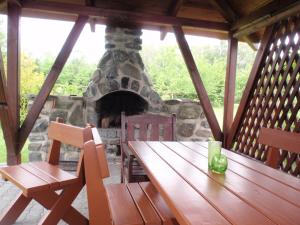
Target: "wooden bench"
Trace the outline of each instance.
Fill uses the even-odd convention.
[[[128,141],[133,141],[137,140],[142,141],[157,141],[161,140],[168,141],[175,141],[175,127],[176,119],[175,115],[166,116],[150,114],[145,114],[129,116],[125,116],[125,112],[122,112],[121,117],[121,182],[134,182],[147,181],[149,180],[144,171],[127,145]]]
[[[47,162],[35,162],[0,168],[0,172],[4,178],[16,185],[22,192],[4,214],[0,218],[0,225],[6,225],[13,224],[29,203],[33,199],[49,210],[41,220],[39,224],[48,225],[56,224],[62,219],[69,224],[89,224],[88,219],[70,205],[82,189],[85,183],[83,168],[83,150],[81,152],[76,173],[75,175],[66,172],[60,169],[58,165],[59,161],[61,143],[74,146],[82,149],[85,141],[92,140],[92,134],[91,127],[81,128],[64,124],[57,121],[58,122],[51,122],[48,129],[48,137],[53,140],[49,150]],[[54,191],[61,190],[60,195]]]
[[[149,182],[122,184],[111,184],[104,186],[102,179],[108,177],[110,173],[103,172],[101,168],[107,168],[107,162],[105,158],[96,156],[102,153],[100,151],[104,152],[104,147],[99,145],[96,147],[94,141],[89,141],[84,146],[84,159],[85,173],[87,190],[90,225],[144,225],[165,224],[169,225],[174,224],[178,224],[175,218],[162,198],[151,183]]]
[[[268,147],[267,151],[268,151],[267,159],[266,164],[271,167],[276,168],[278,169],[281,156],[280,151],[278,150],[282,149],[285,150],[298,154],[300,153],[300,134],[298,133],[290,132],[277,129],[274,129],[262,127],[260,130],[258,141],[261,144],[267,145]]]

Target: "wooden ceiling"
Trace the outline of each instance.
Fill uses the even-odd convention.
[[[100,24],[115,23],[131,26],[142,26],[142,28],[160,30],[163,38],[168,31],[173,32],[173,26],[182,26],[186,34],[200,35],[222,39],[227,39],[229,33],[240,40],[250,43],[258,43],[265,26],[300,11],[300,0],[108,0],[9,0],[18,4],[22,7],[22,16],[26,16],[64,20],[75,20],[79,14],[89,16],[91,24],[100,23]],[[1,9],[5,14],[6,6],[5,1],[1,1],[3,4]]]

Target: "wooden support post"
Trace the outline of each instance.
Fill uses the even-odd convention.
[[[12,1],[8,1],[7,6],[8,24],[7,29],[7,89],[10,92],[6,95],[8,107],[5,110],[7,115],[6,119],[10,118],[9,125],[12,129],[12,134],[13,144],[10,139],[7,143],[7,158],[7,162],[9,165],[16,164],[20,163],[21,158],[17,150],[17,143],[16,143],[18,131],[20,123],[20,114],[19,110],[20,106],[20,79],[19,70],[20,66],[19,64],[20,60],[19,47],[19,33],[20,11],[20,7],[17,3]],[[8,113],[8,108],[10,113]]]
[[[19,140],[19,150],[20,152],[30,132],[33,127],[35,122],[39,115],[55,83],[67,60],[75,44],[87,21],[89,17],[85,16],[79,16],[72,29],[67,39],[55,61],[42,87],[24,121],[20,129]]]
[[[228,135],[228,133],[233,121],[234,102],[235,94],[235,90],[236,70],[237,56],[238,44],[238,40],[234,38],[230,35],[228,42],[228,53],[227,58],[226,77],[225,81],[224,102],[224,107],[223,128],[223,132],[224,136],[223,145],[225,147],[227,147],[226,143],[226,139]]]
[[[246,86],[242,97],[236,114],[228,135],[226,142],[228,148],[231,148],[233,144],[236,133],[240,124],[240,122],[244,113],[246,109],[245,109],[247,102],[249,98],[254,85],[255,85],[255,81],[262,62],[261,61],[264,56],[268,50],[270,41],[272,37],[275,25],[271,25],[265,30],[261,43],[260,47],[256,55],[256,57]]]
[[[181,27],[177,26],[174,26],[174,32],[179,46],[189,72],[193,83],[197,93],[198,97],[203,108],[204,112],[212,131],[213,135],[215,139],[221,141],[223,137],[222,138],[223,135],[212,107],[211,103],[208,96],[203,83],[201,79],[200,74],[198,70],[187,42],[185,38],[184,33]]]

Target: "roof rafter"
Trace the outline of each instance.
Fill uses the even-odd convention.
[[[108,9],[97,7],[79,6],[81,5],[63,3],[51,2],[40,2],[29,0],[24,0],[22,4],[23,9],[30,9],[46,11],[52,11],[56,12],[61,13],[90,16],[102,18],[110,18],[128,22],[149,23],[154,23],[163,25],[182,26],[195,27],[208,29],[211,30],[229,31],[229,24],[221,22],[213,22],[205,20],[201,20],[185,18],[180,18],[172,16],[161,15],[145,13],[134,12],[130,11],[113,9]]]

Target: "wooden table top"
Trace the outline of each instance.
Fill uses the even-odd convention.
[[[245,225],[262,224],[278,224],[287,225],[291,224],[300,225],[300,179],[291,176],[266,166],[253,160],[224,149],[222,151],[228,158],[228,169],[224,175],[216,174],[208,170],[207,153],[208,155],[207,142],[148,142],[130,141],[129,146],[144,168],[151,181],[165,200],[173,212],[180,224],[240,224]]]

